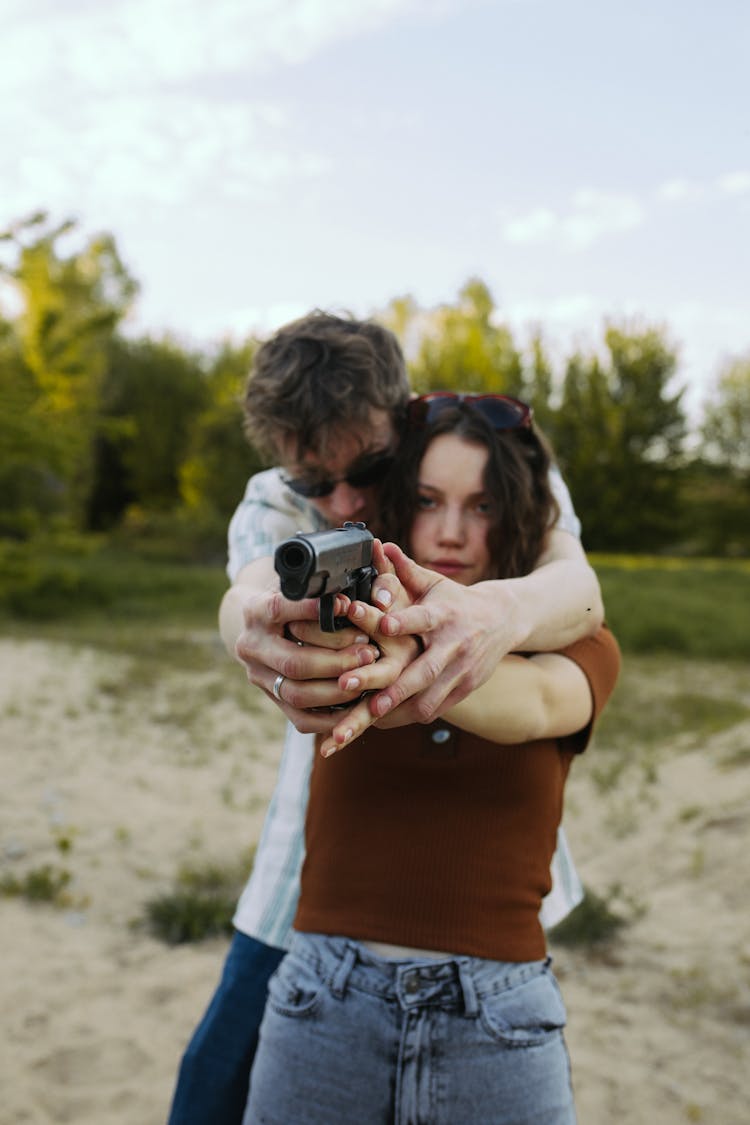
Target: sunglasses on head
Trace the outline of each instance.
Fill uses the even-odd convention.
[[[407,421],[411,427],[424,427],[430,425],[446,410],[464,403],[483,416],[496,431],[530,428],[534,412],[529,405],[511,396],[499,394],[463,394],[448,392],[431,392],[410,401],[407,408]]]
[[[333,492],[337,484],[345,482],[352,488],[363,489],[380,483],[393,465],[394,459],[393,454],[385,453],[376,456],[339,478],[324,478],[302,477],[294,478],[282,477],[286,486],[299,495],[308,499],[324,498]]]

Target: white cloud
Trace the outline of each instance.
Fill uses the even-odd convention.
[[[569,250],[583,250],[600,240],[641,226],[653,216],[653,204],[676,207],[683,205],[702,203],[715,203],[726,197],[738,197],[750,194],[750,170],[739,170],[702,182],[677,176],[658,184],[652,193],[651,203],[628,194],[607,192],[584,188],[574,194],[567,209],[554,210],[548,206],[539,207],[522,215],[509,216],[507,210],[501,209],[500,218],[503,237],[509,242],[516,244],[556,245]]]
[[[32,91],[51,79],[65,80],[69,91],[141,90],[212,75],[240,72],[246,75],[275,63],[295,64],[334,42],[374,30],[400,14],[416,11],[430,12],[426,0],[255,0],[111,0],[101,5],[62,3],[54,7],[31,2],[27,7],[17,6],[15,20],[4,21],[0,88]]]
[[[702,198],[705,194],[705,185],[682,178],[675,178],[664,182],[658,186],[655,193],[658,200],[667,203],[678,203]]]
[[[711,180],[701,181],[676,178],[664,182],[657,187],[655,195],[659,202],[670,204],[692,203],[699,201],[715,202],[727,196],[738,196],[750,193],[750,170],[740,169],[719,176]]]
[[[721,177],[717,181],[717,185],[721,193],[727,195],[742,195],[750,193],[750,171],[743,170],[727,174]]]
[[[504,235],[509,242],[518,243],[526,243],[541,242],[555,235],[559,226],[559,219],[549,208],[539,208],[520,217],[507,221],[504,227]]]
[[[571,209],[566,213],[557,213],[548,208],[539,208],[527,214],[504,221],[503,234],[507,241],[515,243],[558,243],[566,248],[574,250],[584,249],[600,239],[641,225],[647,216],[644,207],[632,196],[601,192],[586,188],[579,191],[573,196]]]
[[[330,164],[316,152],[288,144],[285,117],[279,107],[243,96],[236,82],[221,84],[221,79],[242,79],[266,67],[297,63],[336,41],[364,33],[409,11],[434,18],[427,0],[236,0],[112,0],[98,5],[88,0],[31,0],[13,6],[0,39],[0,127],[3,137],[0,164],[2,221],[38,206],[95,214],[110,213],[121,202],[183,203],[200,187],[221,198],[256,197],[258,193],[293,176],[304,181],[327,174]]]

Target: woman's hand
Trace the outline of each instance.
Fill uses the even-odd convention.
[[[420,654],[421,646],[418,638],[408,635],[391,638],[379,636],[380,658],[373,664],[361,667],[345,673],[339,678],[338,687],[345,692],[368,693],[390,686],[401,674],[408,664]],[[377,721],[377,715],[372,714],[369,705],[369,700],[365,694],[339,721],[321,745],[321,753],[327,757],[352,742]],[[354,625],[370,636],[375,634],[384,615],[377,607],[360,602],[352,602],[347,615]],[[394,601],[389,604],[400,604]]]
[[[421,653],[420,639],[407,634],[391,638],[378,634],[377,644],[380,650],[380,657],[375,663],[346,672],[339,677],[338,686],[343,691],[356,692],[360,694],[380,690],[395,682],[409,663]],[[377,633],[385,612],[409,607],[412,603],[407,592],[396,577],[394,568],[383,551],[381,541],[375,540],[372,561],[380,573],[373,585],[372,598],[376,605],[355,601],[348,607],[347,616],[360,634],[372,637]],[[321,746],[321,753],[326,757],[352,742],[378,719],[371,713],[367,696],[358,701],[351,710],[341,717]]]

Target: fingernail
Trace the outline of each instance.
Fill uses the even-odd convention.
[[[333,755],[336,751],[337,747],[335,746],[331,746],[325,749],[321,749],[321,753],[324,758],[328,758]]]
[[[345,731],[343,739],[341,743],[342,746],[349,742],[353,736],[353,730],[354,729],[350,728]]]
[[[384,606],[389,606],[392,601],[392,594],[386,589],[378,591],[375,597],[378,603]]]
[[[360,605],[356,605],[353,609],[351,615],[354,618],[360,618],[364,616],[365,612],[364,607]]]
[[[355,643],[362,644],[368,644],[370,638],[366,635],[362,634],[358,634],[355,638]]]
[[[344,686],[344,690],[354,690],[360,687],[360,680],[356,677],[350,677],[346,682]]]
[[[376,710],[379,716],[383,716],[391,709],[392,701],[389,697],[383,696],[376,701]]]

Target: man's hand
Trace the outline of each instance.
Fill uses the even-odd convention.
[[[326,708],[356,699],[356,693],[340,690],[339,680],[342,675],[367,666],[377,659],[379,651],[360,630],[353,628],[325,635],[325,648],[314,642],[324,639],[318,627],[318,599],[291,602],[276,591],[252,592],[245,591],[241,599],[242,627],[234,646],[235,657],[245,666],[249,682],[259,687],[276,702],[289,720],[303,733],[329,732],[338,720],[340,714],[314,711],[309,708]],[[284,677],[276,697],[272,692],[278,674]],[[348,599],[343,599],[336,612],[343,612],[348,604]]]
[[[518,604],[511,585],[494,582],[489,592],[485,583],[469,586],[462,586],[414,563],[395,544],[385,544],[385,551],[407,593],[416,604],[385,615],[379,623],[379,632],[388,637],[415,634],[421,637],[425,652],[407,667],[392,686],[369,699],[370,710],[382,728],[415,722],[428,723],[486,681],[503,656],[513,650],[523,635]]]

